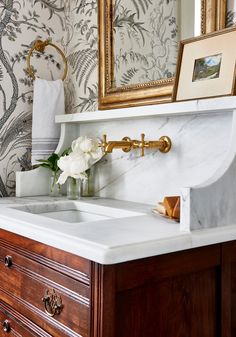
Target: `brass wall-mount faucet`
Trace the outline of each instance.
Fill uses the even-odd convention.
[[[129,137],[125,137],[120,141],[107,141],[107,136],[103,134],[103,138],[101,143],[100,144],[105,154],[110,153],[112,153],[113,149],[116,148],[121,149],[125,152],[129,152],[133,149],[140,149],[141,151],[141,156],[144,156],[145,150],[146,149],[154,148],[158,148],[160,152],[165,153],[169,152],[171,148],[172,145],[171,140],[168,136],[163,136],[158,140],[150,141],[146,141],[145,139],[145,135],[143,132],[141,135],[141,140],[133,140]]]

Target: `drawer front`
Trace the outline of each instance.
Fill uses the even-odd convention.
[[[0,246],[0,297],[23,314],[54,336],[62,336],[85,337],[89,336],[90,308],[90,287],[76,280],[66,276],[56,271],[17,253],[12,249]]]
[[[12,310],[9,306],[2,302],[0,302],[0,336],[25,337],[53,337],[47,333],[33,323],[25,317],[20,314],[13,309]]]
[[[69,276],[85,284],[90,285],[91,266],[91,262],[88,260],[78,256],[44,244],[16,234],[0,229],[0,246],[11,248],[15,250],[19,254],[34,260],[47,266],[67,276]]]

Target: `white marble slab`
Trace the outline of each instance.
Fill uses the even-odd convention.
[[[83,201],[86,205],[90,205],[92,210],[97,207],[105,206],[109,208],[133,211],[143,213],[139,216],[130,216],[118,219],[111,219],[99,221],[69,224],[43,217],[37,214],[32,214],[20,211],[19,206],[29,207],[31,211],[37,206],[58,202],[65,203],[65,199],[55,199],[47,197],[35,197],[33,198],[4,198],[0,199],[0,228],[7,230],[12,232],[66,251],[70,252],[101,264],[113,264],[153,256],[189,249],[232,240],[236,240],[236,224],[224,227],[198,230],[190,233],[181,231],[179,224],[151,213],[151,209],[149,205],[106,199],[86,199]]]
[[[236,215],[236,134],[236,110],[233,115],[232,128],[230,138],[230,143],[224,160],[214,174],[208,179],[201,184],[182,189],[181,226],[181,230],[192,230],[230,225],[235,223]]]
[[[100,138],[103,134],[107,134],[109,140],[121,140],[125,135],[138,140],[141,133],[146,133],[146,140],[155,140],[166,134],[172,139],[173,147],[169,153],[163,154],[155,150],[147,150],[143,158],[138,150],[127,153],[115,149],[112,154],[108,154],[96,165],[95,180],[95,187],[96,195],[100,197],[117,199],[154,205],[168,195],[182,195],[181,224],[181,230],[187,230],[231,224],[235,216],[233,209],[236,196],[234,175],[235,165],[233,161],[236,150],[236,124],[233,120],[233,114],[236,107],[236,97],[219,98],[135,108],[93,113],[87,113],[76,115],[59,116],[57,120],[63,122],[60,142],[57,149],[59,153],[67,147],[76,136],[83,135]],[[47,180],[36,169],[33,173],[24,172],[17,175],[17,196],[24,196],[47,193]]]
[[[155,150],[147,150],[144,158],[140,156],[140,152],[136,150],[126,154],[120,150],[116,150],[111,154],[106,155],[96,166],[95,173],[95,190],[97,196],[146,203],[153,205],[162,200],[165,195],[179,195],[182,187],[196,185],[211,177],[223,161],[229,145],[232,119],[232,112],[223,113],[214,113],[201,115],[191,114],[187,116],[157,117],[142,119],[130,120],[100,122],[84,124],[63,124],[63,132],[57,152],[61,152],[80,134],[100,138],[105,132],[110,140],[121,140],[125,135],[137,139],[143,131],[146,135],[146,139],[152,140],[159,139],[160,136],[167,135],[172,139],[173,147],[167,155]],[[44,195],[48,193],[48,180],[42,176],[40,180],[37,170],[30,173],[26,172],[17,173],[16,196]]]
[[[80,125],[80,134],[85,135],[99,137],[105,132],[108,136],[108,140],[119,140],[126,136],[137,139],[142,132],[146,133],[146,138],[150,140],[159,139],[160,136],[167,135],[172,139],[173,147],[169,153],[163,154],[156,150],[146,150],[145,157],[141,157],[138,150],[129,153],[125,153],[120,150],[114,150],[112,154],[106,155],[102,161],[96,165],[95,182],[96,195],[107,198],[113,198],[123,200],[148,203],[153,205],[162,200],[167,195],[180,195],[181,188],[185,186],[193,186],[201,183],[211,177],[223,161],[229,146],[232,120],[232,113],[229,112],[224,114],[213,113],[209,115],[195,115],[187,116],[148,118],[144,121],[139,119],[132,121],[99,122],[91,124],[86,124]]]

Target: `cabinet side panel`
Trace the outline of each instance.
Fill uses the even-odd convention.
[[[236,244],[235,242],[236,241],[222,244],[222,316],[221,318],[222,322],[222,337],[236,337]]]
[[[144,286],[122,292],[117,295],[116,310],[116,337],[145,337],[149,336],[154,337],[214,337],[219,336],[220,326],[219,327],[220,308],[219,304],[220,296],[220,278],[219,269],[215,268],[168,279],[158,282],[149,282]]]
[[[125,263],[116,265],[116,269],[115,330],[115,337],[221,337],[220,333],[221,329],[220,324],[221,296],[221,272],[220,268],[221,260],[221,245],[213,245],[211,246],[188,250]]]

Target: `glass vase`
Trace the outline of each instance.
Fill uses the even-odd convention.
[[[81,195],[81,188],[82,184],[81,183],[81,179],[77,179],[70,177],[68,177],[67,180],[67,198],[71,200],[75,200],[80,199]]]
[[[56,183],[58,179],[58,176],[57,175],[53,175],[50,177],[49,184],[49,196],[54,197],[58,197],[62,195],[61,188],[60,184],[58,184]]]
[[[86,171],[87,175],[87,179],[83,180],[82,183],[82,192],[81,192],[83,197],[90,197],[94,196],[94,189],[95,191],[94,184],[95,172],[95,168],[93,165],[91,168]]]

